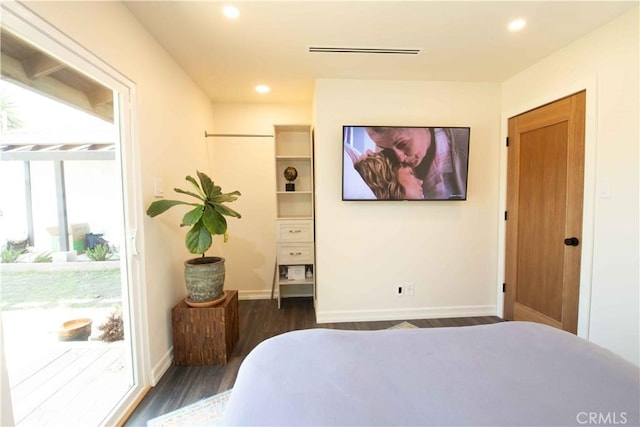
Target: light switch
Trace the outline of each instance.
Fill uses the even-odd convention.
[[[607,198],[607,199],[611,197],[611,185],[609,180],[607,179],[601,179],[599,183],[598,196],[601,198]]]
[[[154,181],[154,197],[156,198],[160,198],[164,197],[164,192],[163,181],[159,178],[155,178]]]

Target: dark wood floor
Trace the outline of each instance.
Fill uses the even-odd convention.
[[[316,324],[313,303],[310,298],[291,298],[282,301],[282,309],[277,309],[277,300],[248,300],[239,302],[240,339],[233,352],[229,363],[225,365],[205,366],[171,366],[156,386],[152,388],[126,422],[124,426],[145,426],[148,420],[192,403],[204,398],[232,388],[240,365],[249,352],[263,340],[289,331],[313,328],[323,328],[353,330],[373,330],[389,328],[403,320],[386,321],[333,323]],[[462,318],[407,320],[416,326],[423,327],[463,326],[493,323],[503,321],[498,316]]]

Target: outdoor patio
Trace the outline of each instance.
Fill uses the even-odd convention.
[[[70,425],[84,426],[99,425],[103,418],[117,403],[131,385],[131,376],[126,374],[124,342],[106,343],[98,342],[71,342],[45,343],[34,347],[34,352],[21,359],[25,354],[21,351],[10,358],[9,376],[13,403],[14,419],[17,426]]]
[[[132,378],[127,358],[129,342],[125,341],[106,342],[98,339],[102,332],[99,328],[114,311],[114,306],[121,305],[119,265],[118,261],[97,263],[0,264],[0,288],[2,295],[2,319],[4,346],[12,398],[14,419],[17,426],[45,425],[86,426],[100,424],[104,417],[118,402],[131,386]],[[90,338],[85,341],[60,341],[58,335],[65,320],[87,318],[92,320]]]

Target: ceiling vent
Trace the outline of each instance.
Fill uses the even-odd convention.
[[[385,48],[364,48],[342,47],[332,47],[310,46],[308,50],[311,53],[336,53],[359,54],[388,54],[411,55],[417,55],[422,51],[419,49],[407,49]]]

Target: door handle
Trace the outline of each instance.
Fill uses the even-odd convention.
[[[578,246],[579,244],[579,239],[575,237],[570,237],[572,238],[568,238],[564,239],[564,244],[568,246]]]

